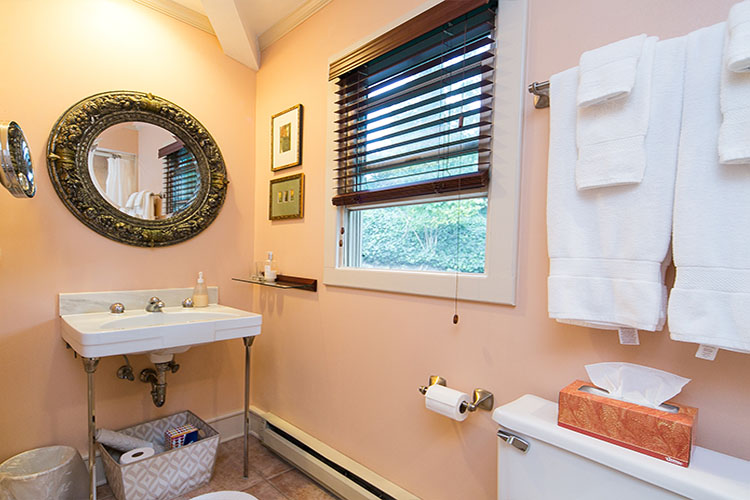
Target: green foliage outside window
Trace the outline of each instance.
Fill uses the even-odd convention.
[[[457,235],[460,242],[458,249],[458,268],[465,273],[484,273],[487,198],[468,199],[381,208],[361,211],[361,267],[438,271],[455,271],[457,266]]]

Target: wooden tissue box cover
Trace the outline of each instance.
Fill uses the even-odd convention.
[[[692,433],[699,409],[666,402],[680,409],[676,414],[585,392],[578,390],[584,386],[594,387],[592,383],[577,380],[560,391],[558,409],[558,425],[599,439],[685,467],[689,465],[692,446]]]

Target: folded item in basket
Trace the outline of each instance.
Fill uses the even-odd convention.
[[[96,433],[96,440],[104,445],[117,450],[126,452],[137,448],[148,447],[155,448],[154,444],[149,441],[143,440],[123,433],[105,429],[98,429]]]
[[[198,441],[198,429],[194,426],[190,424],[186,424],[186,425],[174,428],[171,428],[165,431],[165,444],[168,449],[174,449]]]

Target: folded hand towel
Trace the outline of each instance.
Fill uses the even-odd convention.
[[[720,92],[720,101],[722,116],[722,122],[719,130],[718,149],[721,164],[750,164],[750,72],[734,72],[729,69],[732,48],[734,44],[735,55],[739,50],[738,43],[733,44],[731,40],[740,36],[738,32],[744,32],[743,46],[750,61],[750,22],[740,28],[728,32],[723,41],[723,63],[721,69]],[[731,12],[736,12],[737,7],[745,7],[741,11],[747,14],[749,22],[750,18],[750,2],[734,5]],[[716,60],[712,64],[719,64]]]
[[[657,43],[653,77],[654,85],[650,116],[651,123],[645,140],[647,166],[641,184],[612,187],[605,190],[577,191],[576,186],[576,111],[575,97],[578,69],[574,68],[552,77],[550,87],[551,99],[547,218],[550,271],[548,282],[549,316],[559,321],[606,329],[629,327],[653,331],[663,327],[666,314],[666,289],[663,282],[664,263],[667,259],[672,223],[672,206],[682,103],[683,66],[685,38],[678,38]]]
[[[734,5],[730,10],[728,18],[728,41],[725,51],[725,63],[729,71],[736,72],[750,72],[750,1],[747,0]]]
[[[143,219],[152,220],[154,219],[154,195],[151,191],[147,191],[142,199],[140,211]]]
[[[725,164],[750,164],[750,73],[735,73],[723,66],[721,71],[720,98],[722,118],[718,139],[718,148],[720,163]]]
[[[642,53],[646,35],[643,34],[626,39],[583,53],[580,58],[580,62],[577,101],[578,107],[585,107],[627,96],[632,91],[636,78],[637,66]]]
[[[578,109],[577,135],[578,157],[575,175],[576,185],[579,190],[639,183],[643,178],[646,165],[646,154],[645,137],[649,128],[649,118],[652,99],[652,77],[654,65],[654,49],[658,38],[650,36],[645,42],[639,64],[634,87],[629,97],[593,106]],[[667,61],[671,69],[674,63]]]
[[[137,191],[130,194],[125,205],[125,208],[129,208],[130,209],[134,208],[135,204],[135,200],[139,193]]]
[[[750,203],[750,168],[737,165],[721,165],[716,153],[718,132],[721,121],[718,93],[721,85],[722,53],[726,27],[721,23],[692,33],[688,37],[684,107],[677,178],[675,190],[673,250],[677,276],[669,301],[669,326],[671,338],[675,340],[705,344],[733,350],[750,351]]]

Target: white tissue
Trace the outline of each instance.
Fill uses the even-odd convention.
[[[584,366],[593,384],[609,392],[609,397],[653,408],[657,408],[664,402],[675,396],[691,380],[686,378],[660,370],[635,364],[618,362],[606,362]]]

